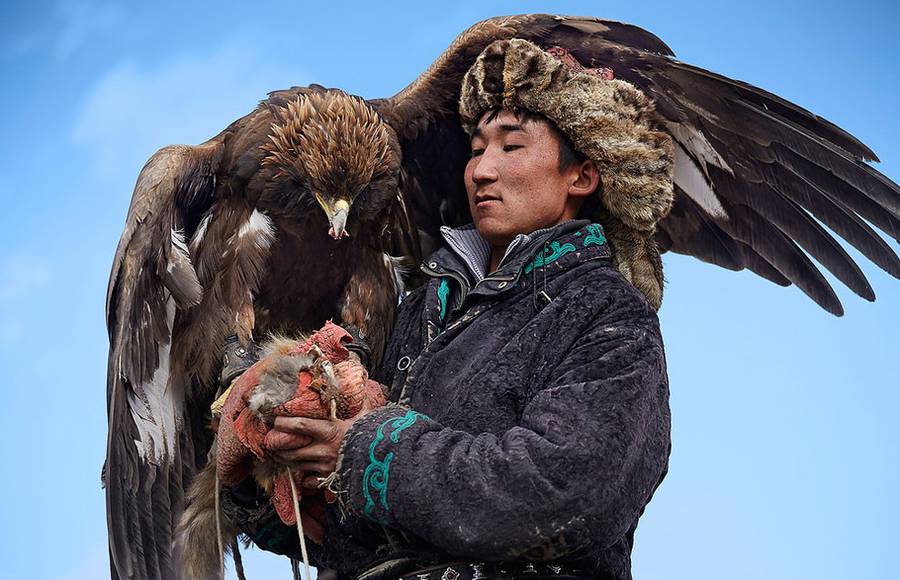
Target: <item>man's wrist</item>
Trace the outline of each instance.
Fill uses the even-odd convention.
[[[389,498],[388,482],[392,480],[388,475],[393,464],[395,471],[397,462],[404,458],[401,450],[410,438],[415,439],[428,417],[403,406],[395,404],[388,404],[365,414],[348,429],[341,443],[336,467],[337,477],[337,494],[342,515],[353,513],[384,525],[392,525],[393,519]]]

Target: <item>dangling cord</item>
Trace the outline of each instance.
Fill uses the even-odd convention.
[[[220,558],[220,570],[221,578],[225,579],[225,559],[224,548],[222,540],[221,510],[220,503],[220,490],[221,484],[219,479],[218,472],[216,472],[215,483],[215,491],[214,495],[217,544]]]
[[[542,266],[542,289],[541,293],[546,302],[545,306],[552,301],[546,291],[547,285],[547,271],[546,257],[545,262]],[[547,245],[546,241],[544,247],[546,254]]]
[[[537,290],[537,280],[539,275],[538,268],[533,269],[532,290],[532,302],[533,308],[536,313],[539,309],[536,303],[536,296],[540,295],[546,302],[545,306],[552,301],[546,291],[547,272],[546,271],[546,260],[547,256],[548,242],[545,242],[538,256],[542,261],[541,265],[539,266],[542,279],[542,289],[539,293]]]
[[[307,580],[311,580],[311,574],[309,564],[309,560],[307,552],[300,514],[298,494],[293,474],[290,470],[287,471],[292,493],[293,507],[295,514],[298,532]]]
[[[537,295],[537,282],[538,272],[537,270],[538,266],[535,266],[532,270],[531,292],[532,304],[534,312],[538,312],[536,297]],[[536,264],[538,259],[543,260],[546,248],[546,243],[537,255],[532,263]]]
[[[291,558],[290,560],[291,564],[293,580],[301,580],[299,565],[298,560]]]
[[[246,580],[246,578],[243,567],[242,558],[239,548],[239,543],[237,539],[238,538],[234,538],[232,546],[232,555],[235,567],[235,572],[238,580]]]

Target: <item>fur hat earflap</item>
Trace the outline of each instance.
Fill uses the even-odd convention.
[[[470,135],[483,114],[493,109],[526,110],[544,115],[572,140],[575,147],[595,163],[601,176],[600,198],[603,209],[598,221],[616,233],[610,239],[615,261],[623,275],[645,294],[655,309],[660,307],[662,296],[662,265],[654,239],[656,224],[669,213],[673,202],[674,147],[670,135],[660,130],[652,100],[628,82],[603,78],[578,65],[570,55],[565,55],[570,65],[525,39],[496,40],[482,52],[465,76],[461,90],[460,113],[464,128]]]

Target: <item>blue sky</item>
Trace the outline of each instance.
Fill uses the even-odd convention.
[[[661,36],[683,60],[762,86],[839,124],[871,146],[882,159],[879,169],[894,180],[900,179],[896,110],[900,88],[900,38],[894,29],[900,10],[890,2],[773,1],[739,2],[591,2],[319,3],[270,1],[265,3],[95,2],[4,3],[0,10],[0,67],[4,84],[0,128],[0,360],[3,368],[0,451],[5,471],[0,488],[0,578],[93,579],[107,577],[104,503],[98,477],[105,450],[106,337],[103,306],[108,271],[136,177],[144,160],[163,144],[202,142],[253,107],[269,90],[316,82],[372,98],[393,94],[420,73],[460,31],[481,18],[505,13],[550,12],[600,16],[638,24]],[[640,522],[634,553],[634,575],[640,579],[883,579],[895,575],[888,548],[896,548],[900,508],[894,492],[900,482],[897,450],[900,284],[853,252],[879,296],[873,305],[839,287],[847,315],[840,319],[827,315],[795,288],[781,289],[749,274],[724,271],[683,256],[666,256],[667,292],[661,316],[669,363],[674,446],[668,476]],[[288,563],[254,552],[247,564],[249,577],[288,575]]]

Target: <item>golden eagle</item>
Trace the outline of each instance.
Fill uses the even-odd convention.
[[[559,47],[587,66],[608,68],[653,100],[660,123],[675,141],[675,200],[670,214],[659,224],[656,240],[660,250],[683,253],[732,270],[748,269],[779,285],[796,285],[826,310],[840,316],[842,305],[810,255],[862,298],[874,300],[874,292],[857,265],[821,222],[894,277],[900,277],[899,258],[872,226],[900,241],[900,188],[865,162],[877,159],[870,149],[839,127],[771,93],[679,61],[660,39],[636,26],[593,18],[524,15],[488,19],[469,28],[418,78],[392,98],[367,100],[317,85],[274,92],[254,110],[202,145],[165,147],[151,157],[140,174],[111,272],[107,301],[110,348],[108,375],[109,440],[104,476],[113,578],[171,578],[181,575],[172,549],[173,531],[183,508],[185,490],[205,460],[212,439],[204,424],[217,389],[223,346],[232,334],[245,343],[255,334],[312,331],[329,319],[359,327],[377,358],[390,331],[392,311],[401,290],[396,256],[418,258],[432,247],[440,226],[469,220],[461,177],[470,149],[457,112],[462,77],[485,46],[498,39],[521,38],[546,48]]]

